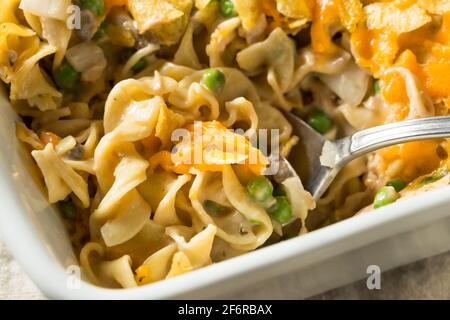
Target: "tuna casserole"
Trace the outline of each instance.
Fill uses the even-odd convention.
[[[294,113],[304,119],[316,130],[332,140],[369,127],[409,119],[448,115],[450,108],[450,0],[195,0],[3,0],[0,15],[0,77],[14,109],[22,119],[16,125],[17,138],[28,148],[39,170],[38,182],[49,202],[59,207],[83,271],[93,283],[101,286],[130,288],[173,277],[334,223],[449,183],[450,179],[447,166],[449,147],[446,139],[415,142],[390,147],[354,161],[344,169],[324,196],[316,202],[298,180],[277,184],[266,171],[271,162],[258,133],[262,130],[275,130],[280,153],[285,157],[299,141],[281,110]],[[181,133],[192,133],[190,140],[182,139]],[[200,156],[200,161],[190,161],[193,153]]]

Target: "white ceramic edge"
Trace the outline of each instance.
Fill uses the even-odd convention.
[[[0,231],[3,240],[29,276],[48,297],[60,299],[148,299],[213,297],[219,293],[245,286],[263,279],[267,279],[305,267],[378,241],[420,227],[444,217],[450,216],[450,208],[449,187],[436,190],[378,209],[373,212],[352,218],[302,236],[251,252],[236,258],[206,267],[172,279],[133,289],[107,289],[94,286],[84,281],[79,289],[69,290],[66,285],[68,277],[60,261],[61,257],[53,256],[51,248],[62,244],[48,243],[43,240],[28,214],[20,214],[28,211],[15,189],[17,185],[10,171],[0,168]],[[11,164],[11,158],[1,153],[0,160],[6,159],[5,163]],[[3,152],[8,152],[8,146],[1,146]],[[14,132],[12,123],[10,128],[4,130]],[[40,219],[36,213],[32,218]],[[4,115],[12,120],[14,116]],[[9,109],[4,113],[12,113]],[[14,135],[10,139],[16,139]]]
[[[261,276],[250,278],[252,272],[272,266],[278,265],[278,268],[273,268],[263,277],[270,278],[300,268],[396,234],[410,230],[434,220],[450,215],[450,212],[436,213],[431,208],[448,205],[449,186],[377,210],[369,214],[358,216],[296,238],[267,247],[172,279],[133,289],[103,289],[84,282],[80,289],[72,290],[66,289],[67,276],[62,266],[55,262],[37,236],[29,222],[12,218],[8,221],[4,219],[5,215],[0,215],[0,230],[7,245],[29,276],[48,297],[60,299],[146,299],[189,298],[189,293],[204,287],[219,285],[227,280],[238,277],[244,285],[260,280]],[[3,206],[18,210],[22,210],[19,198],[5,189],[5,184],[1,184],[0,192],[11,196],[3,199]],[[302,264],[283,269],[282,262],[301,255],[306,258]],[[1,171],[0,179],[10,180],[8,175]],[[21,246],[19,242],[28,244],[28,247]]]

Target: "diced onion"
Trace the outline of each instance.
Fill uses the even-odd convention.
[[[320,161],[322,165],[330,168],[334,168],[336,166],[337,156],[338,150],[337,152],[336,146],[332,143],[328,141],[327,140],[324,144],[320,158]]]
[[[97,45],[91,42],[85,42],[78,45],[72,47],[68,50],[66,54],[66,58],[75,70],[82,73],[82,81],[94,81],[100,78],[105,67],[106,69],[107,61],[103,52],[101,48]]]

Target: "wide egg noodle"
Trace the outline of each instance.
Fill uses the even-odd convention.
[[[49,202],[54,203],[58,201],[63,200],[72,192],[79,198],[84,207],[88,207],[90,202],[88,192],[88,187],[86,181],[62,160],[56,153],[53,145],[48,143],[43,150],[36,150],[31,153],[43,173],[46,184],[48,190]]]
[[[278,104],[285,109],[291,108],[285,100],[283,96],[287,91],[293,77],[295,62],[295,44],[279,27],[271,33],[267,39],[260,43],[257,43],[240,52],[237,57],[237,61],[242,69],[254,74],[260,70],[263,66],[268,66],[267,79],[272,88]]]
[[[217,26],[217,27],[211,36],[210,42],[206,49],[206,52],[209,57],[211,67],[219,67],[226,66],[222,59],[222,55],[226,49],[229,44],[236,38],[238,33],[238,29],[241,25],[241,21],[239,17],[237,17],[232,19],[226,20]]]
[[[117,96],[112,93],[106,110],[104,123],[106,135],[101,140],[95,154],[95,164],[100,187],[106,194],[99,207],[92,215],[91,220],[95,220],[95,225],[99,225],[99,220],[109,219],[101,228],[102,235],[106,244],[110,246],[119,244],[130,239],[139,231],[150,216],[151,208],[135,188],[146,179],[146,170],[149,163],[137,153],[133,142],[148,137],[154,132],[158,119],[159,111],[165,100],[157,96],[151,99],[152,94],[164,92],[165,79],[149,79],[142,84],[132,82],[135,80],[125,80],[123,91],[117,90]],[[143,102],[134,101],[133,98],[137,99],[146,97],[150,100]],[[123,104],[117,102],[123,102],[128,100],[128,108],[124,108]],[[115,112],[111,111],[116,107],[121,108]],[[118,117],[120,110],[125,113]],[[118,212],[114,212],[115,207],[119,208]],[[111,119],[107,116],[111,114]]]
[[[71,36],[71,30],[67,26],[66,22],[55,19],[42,17],[41,19],[42,31],[42,37],[47,40],[50,45],[56,48],[55,57],[53,61],[53,68],[56,69],[60,64],[64,58]]]
[[[180,224],[181,222],[177,216],[175,202],[177,193],[186,183],[190,181],[191,177],[188,175],[180,175],[176,181],[170,186],[167,192],[164,197],[159,204],[155,212],[153,219],[158,224],[165,226]]]

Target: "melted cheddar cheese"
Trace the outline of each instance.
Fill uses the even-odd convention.
[[[351,38],[352,52],[358,64],[368,70],[375,78],[380,79],[381,94],[385,102],[389,104],[391,109],[390,114],[386,121],[398,121],[405,120],[410,112],[409,107],[410,103],[403,76],[396,72],[386,72],[387,69],[394,66],[406,68],[416,77],[421,88],[432,100],[435,105],[440,103],[441,107],[436,109],[437,115],[448,115],[450,100],[450,11],[440,16],[429,14],[431,21],[414,30],[400,34],[389,28],[369,29],[367,21],[368,17],[361,17],[354,1],[344,0],[317,0],[311,30],[312,47],[316,52],[332,54],[339,48],[333,43],[330,33],[335,23],[339,18],[342,25],[346,26],[345,17],[341,13],[343,8],[347,8],[347,20],[352,19],[355,25],[354,30],[350,30]],[[405,180],[410,181],[419,175],[428,173],[440,166],[441,159],[437,156],[436,151],[442,141],[420,141],[387,148],[377,152],[381,159],[378,170],[382,173],[392,163],[401,159],[404,165],[401,174]],[[402,12],[416,7],[416,12],[428,10],[428,5],[423,6],[424,1],[410,0],[387,0],[385,1],[369,1],[363,9],[367,14],[367,5],[380,3],[392,5]],[[386,21],[390,12],[382,12],[380,23]],[[396,22],[397,24],[408,23],[406,18]]]

